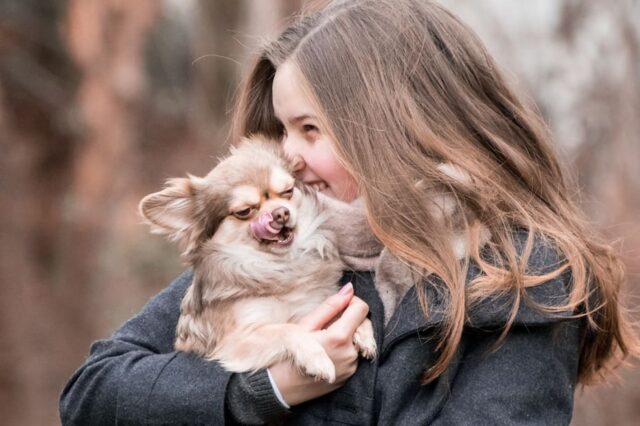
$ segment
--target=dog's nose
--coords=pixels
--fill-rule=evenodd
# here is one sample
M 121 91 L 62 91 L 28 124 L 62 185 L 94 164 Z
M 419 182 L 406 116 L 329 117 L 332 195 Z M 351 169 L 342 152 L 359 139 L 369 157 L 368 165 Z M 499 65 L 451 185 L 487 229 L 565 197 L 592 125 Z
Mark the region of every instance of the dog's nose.
M 271 226 L 277 229 L 280 229 L 287 224 L 290 214 L 289 210 L 285 206 L 281 206 L 272 211 L 273 222 L 272 222 Z

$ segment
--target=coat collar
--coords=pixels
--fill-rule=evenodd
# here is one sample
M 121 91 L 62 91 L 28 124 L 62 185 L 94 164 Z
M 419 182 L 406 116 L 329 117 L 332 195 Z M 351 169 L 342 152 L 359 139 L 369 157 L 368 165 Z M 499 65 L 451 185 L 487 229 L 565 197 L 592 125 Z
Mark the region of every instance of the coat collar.
M 447 304 L 443 284 L 435 277 L 431 277 L 424 281 L 426 298 L 430 314 L 425 317 L 420 306 L 415 286 L 407 291 L 386 326 L 383 325 L 383 307 L 374 285 L 375 275 L 370 272 L 351 272 L 346 279 L 353 282 L 358 296 L 368 303 L 381 355 L 385 353 L 394 343 L 409 335 L 419 333 L 431 334 L 444 322 Z M 572 278 L 569 268 L 559 276 L 537 286 L 528 288 L 525 293 L 527 297 L 521 298 L 513 325 L 533 326 L 549 324 L 572 317 L 574 312 L 570 310 L 565 310 L 552 314 L 546 313 L 536 308 L 536 304 L 551 307 L 557 307 L 568 303 Z M 489 297 L 467 312 L 465 322 L 468 327 L 487 330 L 499 330 L 508 323 L 516 295 L 512 292 Z M 558 253 L 548 248 L 540 247 L 532 254 L 531 265 L 533 271 L 543 274 L 556 268 L 558 264 Z M 480 273 L 476 264 L 471 264 L 467 276 L 467 284 Z

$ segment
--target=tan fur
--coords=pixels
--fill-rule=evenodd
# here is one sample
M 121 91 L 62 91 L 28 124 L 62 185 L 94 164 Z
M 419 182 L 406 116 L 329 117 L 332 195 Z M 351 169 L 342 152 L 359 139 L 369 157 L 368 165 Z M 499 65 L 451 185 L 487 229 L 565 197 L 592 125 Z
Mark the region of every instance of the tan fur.
M 296 320 L 309 313 L 328 297 L 336 293 L 344 265 L 340 259 L 335 234 L 327 224 L 328 216 L 314 192 L 296 185 L 290 198 L 282 194 L 294 184 L 290 167 L 274 143 L 255 138 L 243 141 L 204 178 L 171 179 L 164 190 L 145 197 L 140 204 L 140 211 L 150 224 L 154 232 L 167 234 L 182 247 L 184 260 L 193 268 L 194 279 L 183 300 L 176 332 L 175 350 L 195 353 L 209 360 L 217 360 L 228 370 L 238 372 L 256 370 L 289 358 L 301 371 L 332 383 L 335 379 L 335 367 L 320 344 L 306 331 L 295 324 Z M 284 247 L 257 241 L 251 234 L 250 221 L 266 210 L 271 212 L 280 207 L 286 207 L 290 214 L 287 226 L 293 228 L 294 239 L 290 246 Z M 366 320 L 355 335 L 355 342 L 364 357 L 374 358 L 376 351 L 371 322 Z M 249 220 L 239 219 L 232 214 L 248 207 L 256 208 Z

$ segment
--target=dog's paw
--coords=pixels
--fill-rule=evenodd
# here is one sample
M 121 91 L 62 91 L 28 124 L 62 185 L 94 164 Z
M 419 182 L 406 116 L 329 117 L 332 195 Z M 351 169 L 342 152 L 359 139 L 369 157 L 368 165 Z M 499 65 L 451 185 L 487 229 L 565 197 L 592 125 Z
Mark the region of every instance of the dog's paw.
M 368 319 L 365 320 L 356 330 L 353 337 L 353 341 L 359 352 L 364 358 L 371 360 L 375 358 L 377 354 L 377 345 L 374 336 L 372 322 Z
M 298 346 L 293 352 L 294 363 L 307 375 L 315 377 L 318 380 L 323 380 L 329 383 L 334 383 L 336 379 L 336 375 L 335 366 L 332 361 L 323 348 L 317 341 L 311 339 Z
M 336 377 L 335 366 L 329 357 L 325 354 L 319 357 L 314 357 L 306 362 L 302 367 L 306 375 L 312 376 L 318 380 L 322 380 L 331 383 L 335 383 Z

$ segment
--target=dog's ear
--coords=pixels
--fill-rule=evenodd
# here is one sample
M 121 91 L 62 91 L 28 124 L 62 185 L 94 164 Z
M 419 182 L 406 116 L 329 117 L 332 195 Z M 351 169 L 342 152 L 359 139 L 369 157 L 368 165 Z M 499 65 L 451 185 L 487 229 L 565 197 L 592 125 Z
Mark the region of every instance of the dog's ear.
M 155 193 L 150 194 L 143 198 L 139 205 L 139 212 L 146 219 L 150 225 L 153 233 L 172 235 L 192 225 L 194 218 L 193 206 L 194 207 L 195 192 L 190 179 L 186 178 L 174 178 L 167 181 L 163 190 Z
M 168 180 L 163 190 L 144 197 L 139 204 L 139 211 L 151 227 L 151 233 L 168 235 L 170 239 L 177 242 L 186 255 L 191 252 L 208 224 L 202 222 L 199 212 L 198 199 L 202 179 L 189 175 L 189 178 L 174 178 Z

